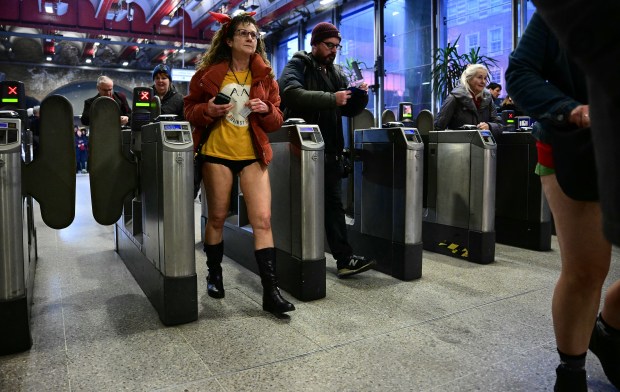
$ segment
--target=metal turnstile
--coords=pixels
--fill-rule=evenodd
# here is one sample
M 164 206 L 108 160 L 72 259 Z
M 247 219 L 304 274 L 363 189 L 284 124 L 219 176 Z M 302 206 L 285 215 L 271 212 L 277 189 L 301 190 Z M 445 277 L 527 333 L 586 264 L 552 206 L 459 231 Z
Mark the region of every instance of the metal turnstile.
M 497 169 L 496 192 L 495 221 L 496 242 L 534 250 L 551 250 L 551 233 L 552 227 L 550 210 L 542 189 L 539 177 L 534 171 L 537 163 L 536 141 L 530 132 L 506 132 L 496 136 L 497 146 Z
M 277 258 L 276 271 L 279 281 L 279 286 L 299 300 L 308 301 L 325 297 L 326 284 L 325 280 L 326 268 L 324 248 L 324 143 L 317 125 L 297 124 L 283 126 L 281 130 L 268 134 L 273 151 L 273 159 L 269 166 L 272 201 L 271 222 Z M 253 272 L 259 273 L 255 259 L 253 236 L 242 194 L 236 182 L 233 186 L 231 207 L 232 213 L 224 225 L 224 253 L 229 257 Z M 203 215 L 202 220 L 203 233 L 207 217 Z M 206 214 L 205 201 L 203 197 L 203 214 Z
M 190 125 L 186 122 L 168 121 L 152 122 L 156 114 L 151 114 L 152 108 L 159 105 L 152 103 L 152 91 L 147 88 L 135 88 L 134 93 L 134 111 L 132 115 L 132 131 L 121 131 L 118 106 L 111 99 L 99 98 L 93 104 L 91 114 L 91 140 L 92 152 L 89 162 L 94 217 L 100 224 L 114 224 L 115 247 L 121 258 L 157 311 L 163 324 L 174 325 L 195 321 L 198 317 L 197 284 L 195 265 L 193 200 L 193 148 Z
M 33 160 L 31 139 L 28 135 L 25 111 L 20 104 L 25 100 L 23 82 L 3 81 L 0 85 L 2 104 L 9 103 L 14 109 L 0 111 L 0 321 L 0 355 L 15 353 L 29 349 L 32 344 L 30 328 L 30 309 L 33 293 L 37 256 L 36 229 L 34 219 L 34 198 L 39 203 L 42 221 L 51 228 L 60 229 L 69 226 L 74 217 L 75 197 L 75 152 L 73 132 L 73 112 L 69 101 L 61 96 L 49 96 L 41 103 L 41 136 L 38 156 Z
M 28 297 L 27 293 L 32 293 L 32 285 L 28 284 L 28 275 L 34 275 L 34 271 L 30 271 L 30 266 L 34 266 L 36 261 L 23 239 L 28 237 L 28 227 L 25 201 L 22 197 L 21 186 L 21 120 L 17 118 L 10 118 L 2 117 L 0 121 L 0 269 L 0 318 L 0 354 L 7 354 L 27 350 L 32 346 L 32 340 L 30 332 L 29 311 L 32 296 Z
M 349 241 L 355 251 L 377 260 L 375 269 L 402 280 L 410 280 L 420 278 L 422 273 L 422 207 L 423 181 L 423 160 L 424 148 L 421 137 L 416 128 L 397 127 L 385 128 L 358 129 L 354 131 L 354 160 L 353 185 L 354 191 L 352 224 L 347 224 Z
M 486 264 L 494 261 L 495 249 L 495 232 L 494 228 L 495 214 L 496 142 L 490 131 L 478 130 L 431 131 L 425 138 L 425 163 L 424 168 L 425 180 L 423 231 L 423 241 L 424 249 L 477 263 Z

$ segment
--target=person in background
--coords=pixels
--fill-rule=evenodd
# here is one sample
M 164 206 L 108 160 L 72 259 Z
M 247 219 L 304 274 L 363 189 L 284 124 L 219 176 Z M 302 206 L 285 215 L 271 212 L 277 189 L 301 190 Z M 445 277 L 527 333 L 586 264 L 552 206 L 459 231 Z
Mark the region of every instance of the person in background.
M 444 101 L 442 106 L 435 120 L 435 128 L 438 130 L 453 129 L 452 130 L 458 129 L 465 125 L 473 125 L 482 130 L 490 130 L 495 134 L 501 132 L 502 127 L 499 123 L 496 108 L 492 101 L 492 95 L 485 88 L 488 77 L 488 70 L 484 65 L 478 64 L 471 64 L 466 67 L 460 78 L 460 84 L 451 91 Z
M 517 47 L 510 57 L 506 76 L 508 91 L 518 105 L 536 120 L 533 133 L 537 139 L 538 161 L 536 171 L 540 176 L 544 192 L 554 217 L 562 262 L 560 275 L 552 298 L 552 315 L 560 364 L 556 370 L 555 391 L 588 391 L 585 364 L 588 346 L 598 358 L 609 380 L 616 388 L 620 388 L 620 279 L 608 286 L 602 311 L 598 315 L 602 290 L 611 262 L 611 244 L 603 235 L 601 206 L 595 196 L 581 201 L 566 195 L 565 167 L 559 164 L 558 156 L 562 156 L 563 145 L 558 145 L 559 137 L 590 125 L 588 98 L 585 75 L 569 58 L 539 14 L 534 13 Z M 585 160 L 571 152 L 565 160 L 579 160 L 578 165 L 586 165 Z M 580 184 L 587 180 L 571 171 L 567 178 L 579 178 Z M 565 178 L 561 184 L 556 174 Z M 591 171 L 596 171 L 593 162 Z
M 517 106 L 513 101 L 511 97 L 507 95 L 501 103 L 500 107 L 500 111 L 510 110 L 514 111 L 515 115 L 519 116 L 523 115 L 523 111 L 519 108 Z
M 231 19 L 228 15 L 210 12 L 222 24 L 190 82 L 189 93 L 184 99 L 185 107 L 185 117 L 195 128 L 193 136 L 197 153 L 203 156 L 205 162 L 202 166 L 203 182 L 205 186 L 208 210 L 204 248 L 207 258 L 208 275 L 207 280 L 208 295 L 214 298 L 224 298 L 224 292 L 221 263 L 223 258 L 223 227 L 229 211 L 233 177 L 238 175 L 254 236 L 254 247 L 263 289 L 263 310 L 278 314 L 295 310 L 295 306 L 283 298 L 277 286 L 276 269 L 276 255 L 271 226 L 271 190 L 267 165 L 272 161 L 273 153 L 266 133 L 277 131 L 283 123 L 278 85 L 265 53 L 265 45 L 260 36 L 253 12 L 239 14 Z M 214 102 L 219 92 L 231 98 L 229 103 Z
M 158 64 L 153 71 L 152 76 L 154 83 L 153 89 L 154 89 L 156 95 L 159 96 L 161 104 L 161 114 L 173 114 L 177 116 L 175 119 L 179 121 L 184 120 L 183 96 L 177 92 L 172 82 L 171 72 L 170 67 L 164 64 Z
M 369 270 L 375 264 L 375 260 L 356 255 L 348 241 L 344 210 L 341 195 L 343 171 L 342 165 L 344 142 L 342 120 L 342 114 L 353 94 L 347 88 L 347 79 L 340 66 L 334 64 L 336 53 L 340 49 L 341 35 L 335 26 L 324 21 L 313 28 L 311 38 L 312 53 L 302 51 L 295 53 L 284 69 L 279 80 L 279 84 L 285 108 L 285 118 L 302 118 L 308 123 L 319 125 L 325 143 L 324 190 L 326 238 L 333 256 L 336 260 L 338 277 L 343 278 Z M 365 94 L 361 104 L 365 107 L 368 101 L 367 84 L 363 82 L 359 87 Z
M 78 173 L 87 173 L 88 147 L 88 138 L 83 130 L 76 125 L 74 129 L 75 135 L 76 157 L 77 166 L 76 171 Z
M 499 96 L 500 96 L 502 90 L 502 86 L 500 84 L 493 82 L 491 82 L 487 87 L 493 98 L 493 102 L 498 109 L 501 106 L 502 100 Z
M 113 86 L 114 86 L 113 80 L 106 76 L 100 76 L 97 80 L 97 88 L 98 94 L 91 98 L 85 100 L 81 120 L 82 124 L 86 126 L 90 125 L 90 109 L 93 102 L 98 98 L 102 96 L 112 97 L 119 106 L 121 114 L 120 119 L 121 126 L 126 126 L 129 124 L 131 113 L 131 109 L 124 93 L 120 92 L 114 92 Z
M 33 139 L 33 158 L 37 156 L 39 146 L 40 130 L 40 106 L 37 105 L 32 108 L 27 110 L 27 113 L 29 117 L 29 124 Z

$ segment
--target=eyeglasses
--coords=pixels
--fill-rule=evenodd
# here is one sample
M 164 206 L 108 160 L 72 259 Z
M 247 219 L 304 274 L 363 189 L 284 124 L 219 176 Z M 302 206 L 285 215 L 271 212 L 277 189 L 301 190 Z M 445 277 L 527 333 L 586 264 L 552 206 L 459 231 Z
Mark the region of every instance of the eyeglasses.
M 258 38 L 258 34 L 256 32 L 250 31 L 244 29 L 240 29 L 235 31 L 235 35 L 238 35 L 242 37 L 243 38 L 248 38 L 248 36 L 255 40 Z
M 322 41 L 322 42 L 329 50 L 333 50 L 334 48 L 337 50 L 343 49 L 342 48 L 342 46 L 338 44 L 336 44 L 329 42 Z

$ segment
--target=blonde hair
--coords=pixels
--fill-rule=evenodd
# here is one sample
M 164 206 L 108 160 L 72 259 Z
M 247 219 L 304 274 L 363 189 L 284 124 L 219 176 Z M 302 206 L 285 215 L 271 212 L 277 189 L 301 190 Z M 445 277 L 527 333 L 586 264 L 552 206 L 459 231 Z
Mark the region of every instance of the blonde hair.
M 232 18 L 231 21 L 223 25 L 214 35 L 211 45 L 201 58 L 196 67 L 197 70 L 201 70 L 209 66 L 225 61 L 230 62 L 232 58 L 232 51 L 225 40 L 229 39 L 233 40 L 236 29 L 239 25 L 248 24 L 255 26 L 257 33 L 257 45 L 255 53 L 261 56 L 266 65 L 271 67 L 266 55 L 265 45 L 259 33 L 259 28 L 254 18 L 245 12 Z M 275 79 L 275 75 L 272 69 L 270 76 Z
M 469 81 L 474 78 L 478 71 L 484 71 L 488 79 L 489 72 L 485 65 L 479 64 L 469 64 L 465 69 L 462 74 L 460 78 L 460 82 L 462 86 L 466 89 L 472 94 L 474 94 L 469 84 Z M 477 95 L 479 96 L 482 95 L 484 91 Z

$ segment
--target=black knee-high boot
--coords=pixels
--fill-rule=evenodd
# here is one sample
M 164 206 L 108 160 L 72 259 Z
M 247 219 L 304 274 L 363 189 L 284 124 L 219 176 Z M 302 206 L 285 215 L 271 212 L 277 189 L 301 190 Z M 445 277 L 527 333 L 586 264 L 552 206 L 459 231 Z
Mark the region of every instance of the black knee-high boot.
M 222 269 L 221 264 L 223 257 L 223 241 L 218 244 L 211 245 L 204 244 L 204 248 L 207 258 L 208 275 L 207 278 L 207 291 L 209 296 L 213 298 L 223 298 L 225 295 L 223 284 Z
M 266 248 L 255 251 L 256 260 L 258 264 L 261 281 L 263 288 L 263 310 L 278 314 L 295 310 L 294 305 L 287 301 L 282 297 L 277 285 L 277 278 L 275 274 L 276 263 L 275 256 L 275 248 Z

